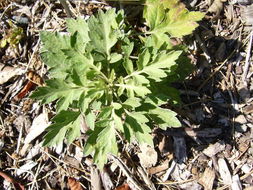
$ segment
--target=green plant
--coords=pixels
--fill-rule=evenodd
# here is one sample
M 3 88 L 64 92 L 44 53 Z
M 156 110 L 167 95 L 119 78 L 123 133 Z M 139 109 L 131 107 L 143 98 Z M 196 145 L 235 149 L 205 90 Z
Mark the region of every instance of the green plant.
M 190 33 L 197 26 L 196 21 L 202 18 L 202 13 L 190 12 L 183 7 L 182 11 L 182 4 L 175 1 L 173 6 L 167 3 L 162 4 L 150 0 L 145 7 L 144 16 L 149 30 L 144 35 L 139 35 L 125 22 L 123 10 L 116 13 L 115 9 L 111 9 L 105 12 L 99 10 L 97 16 L 91 16 L 87 22 L 82 19 L 67 19 L 68 34 L 41 32 L 40 36 L 43 43 L 41 54 L 42 58 L 48 67 L 51 79 L 46 81 L 46 86 L 38 88 L 31 97 L 40 100 L 44 103 L 49 103 L 57 100 L 56 105 L 57 115 L 52 119 L 53 124 L 47 128 L 44 144 L 49 146 L 61 143 L 66 138 L 69 144 L 80 135 L 81 124 L 84 119 L 90 129 L 87 133 L 88 139 L 84 148 L 85 155 L 93 154 L 94 161 L 100 167 L 107 162 L 107 153 L 118 154 L 117 140 L 122 137 L 129 142 L 147 143 L 153 145 L 151 130 L 156 125 L 163 129 L 170 127 L 181 127 L 180 123 L 176 117 L 176 113 L 168 109 L 162 108 L 160 106 L 179 97 L 177 91 L 169 86 L 168 77 L 177 78 L 179 74 L 177 61 L 182 53 L 180 48 L 173 47 L 170 43 L 170 36 L 180 37 Z M 194 25 L 191 29 L 184 26 L 190 22 Z M 171 28 L 180 29 L 181 33 L 176 33 Z M 193 20 L 192 14 L 197 15 Z M 180 14 L 176 11 L 180 7 Z
M 7 34 L 2 37 L 4 38 L 0 39 L 0 48 L 3 48 L 7 46 L 7 44 L 8 44 L 13 47 L 16 47 L 17 45 L 20 41 L 24 35 L 23 30 L 22 28 L 17 26 L 11 22 L 9 20 L 10 29 L 8 29 Z

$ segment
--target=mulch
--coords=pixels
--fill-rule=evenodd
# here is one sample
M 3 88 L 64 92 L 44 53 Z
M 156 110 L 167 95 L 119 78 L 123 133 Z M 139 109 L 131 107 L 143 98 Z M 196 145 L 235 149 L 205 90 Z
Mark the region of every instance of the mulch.
M 54 104 L 42 105 L 28 98 L 35 88 L 44 84 L 44 80 L 48 78 L 47 69 L 41 60 L 39 53 L 40 47 L 39 32 L 43 30 L 56 31 L 65 31 L 65 18 L 70 17 L 81 17 L 86 18 L 96 13 L 98 9 L 106 9 L 113 7 L 124 9 L 130 22 L 137 27 L 140 19 L 142 5 L 136 1 L 109 2 L 96 0 L 82 1 L 17 0 L 13 1 L 1 0 L 0 5 L 0 141 L 0 189 L 63 189 L 78 190 L 83 189 L 104 190 L 136 190 L 148 189 L 155 190 L 176 189 L 199 190 L 226 189 L 239 190 L 243 189 L 252 190 L 253 186 L 253 91 L 252 43 L 253 33 L 253 2 L 249 0 L 187 0 L 183 1 L 190 10 L 197 10 L 207 14 L 192 35 L 185 37 L 183 42 L 188 48 L 189 55 L 195 67 L 194 72 L 183 82 L 174 84 L 181 92 L 182 104 L 172 107 L 179 115 L 184 128 L 154 131 L 155 148 L 130 144 L 125 144 L 119 156 L 109 155 L 109 161 L 102 171 L 97 169 L 94 165 L 91 157 L 83 157 L 82 147 L 85 140 L 81 138 L 68 146 L 64 145 L 51 148 L 42 147 L 43 131 L 50 123 L 50 119 L 54 114 Z M 1 44 L 7 39 L 7 45 Z

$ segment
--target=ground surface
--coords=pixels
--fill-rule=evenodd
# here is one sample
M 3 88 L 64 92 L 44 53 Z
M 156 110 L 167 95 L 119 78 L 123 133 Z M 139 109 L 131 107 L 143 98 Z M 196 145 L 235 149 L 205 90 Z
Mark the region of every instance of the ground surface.
M 205 12 L 206 16 L 192 36 L 186 37 L 185 42 L 189 48 L 189 55 L 196 68 L 193 74 L 183 83 L 174 85 L 180 90 L 183 103 L 180 107 L 174 107 L 185 127 L 176 130 L 154 131 L 155 150 L 147 147 L 126 146 L 120 157 L 111 157 L 109 163 L 102 171 L 98 171 L 92 164 L 92 158 L 82 156 L 82 144 L 81 140 L 67 147 L 46 148 L 41 146 L 43 134 L 39 131 L 48 125 L 48 119 L 54 114 L 52 105 L 42 106 L 38 103 L 28 98 L 29 94 L 47 78 L 47 71 L 39 56 L 40 43 L 38 35 L 40 30 L 65 31 L 65 19 L 68 15 L 74 17 L 81 16 L 86 17 L 94 13 L 100 8 L 105 9 L 115 6 L 123 8 L 136 25 L 140 16 L 141 6 L 137 3 L 108 3 L 97 1 L 70 1 L 65 9 L 59 1 L 41 0 L 18 0 L 14 1 L 0 0 L 0 39 L 10 39 L 7 44 L 0 44 L 0 172 L 1 178 L 0 189 L 69 189 L 73 190 L 84 189 L 115 189 L 119 190 L 136 189 L 185 189 L 189 190 L 206 189 L 231 189 L 235 190 L 246 189 L 253 189 L 253 100 L 252 95 L 253 85 L 252 76 L 253 72 L 252 61 L 252 42 L 253 6 L 251 0 L 203 0 L 183 1 L 189 9 Z

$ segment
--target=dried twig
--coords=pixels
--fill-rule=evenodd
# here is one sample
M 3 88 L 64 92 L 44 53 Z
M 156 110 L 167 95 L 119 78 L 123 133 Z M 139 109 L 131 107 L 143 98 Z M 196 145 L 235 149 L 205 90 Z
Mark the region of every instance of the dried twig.
M 164 182 L 160 182 L 157 184 L 168 185 L 175 185 L 182 184 L 190 182 L 197 180 L 197 178 L 191 178 L 193 179 L 189 179 L 180 181 L 173 182 L 173 181 Z
M 253 38 L 253 29 L 250 34 L 250 39 L 247 53 L 245 62 L 244 71 L 242 77 L 243 82 L 245 82 L 245 80 L 246 80 L 249 69 L 250 64 L 251 50 Z
M 139 166 L 140 167 L 137 167 L 138 172 L 140 173 L 143 179 L 147 185 L 148 185 L 149 189 L 154 190 L 156 189 L 154 185 L 147 175 L 146 176 L 147 172 L 143 170 L 143 168 Z
M 121 159 L 111 154 L 110 153 L 110 157 L 120 168 L 129 180 L 138 190 L 142 190 L 143 189 L 134 178 L 129 170 L 125 165 Z
M 67 0 L 60 0 L 60 2 L 64 8 L 66 12 L 67 16 L 67 17 L 71 18 L 73 14 L 70 9 L 66 1 Z

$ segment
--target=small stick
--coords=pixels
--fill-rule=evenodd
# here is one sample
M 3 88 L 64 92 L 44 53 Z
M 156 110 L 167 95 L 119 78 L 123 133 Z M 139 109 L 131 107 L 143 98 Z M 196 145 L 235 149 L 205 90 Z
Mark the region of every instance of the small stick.
M 242 77 L 243 82 L 245 82 L 245 80 L 246 80 L 249 69 L 250 63 L 250 59 L 251 51 L 253 36 L 253 31 L 252 29 L 250 36 L 249 46 L 248 49 L 245 62 L 244 71 Z
M 66 1 L 67 0 L 60 0 L 60 2 L 64 8 L 66 12 L 67 16 L 67 17 L 71 18 L 73 14 L 72 14 L 71 10 L 70 10 L 68 5 Z
M 131 176 L 131 173 L 128 168 L 124 165 L 123 161 L 119 160 L 121 159 L 117 157 L 111 154 L 110 153 L 110 157 L 120 168 L 129 180 L 138 190 L 142 190 L 143 188 L 139 186 L 138 182 Z
M 182 184 L 190 182 L 197 180 L 197 178 L 191 178 L 193 179 L 189 179 L 180 181 L 176 181 L 172 182 L 174 181 L 160 182 L 156 184 L 167 185 L 173 185 Z

